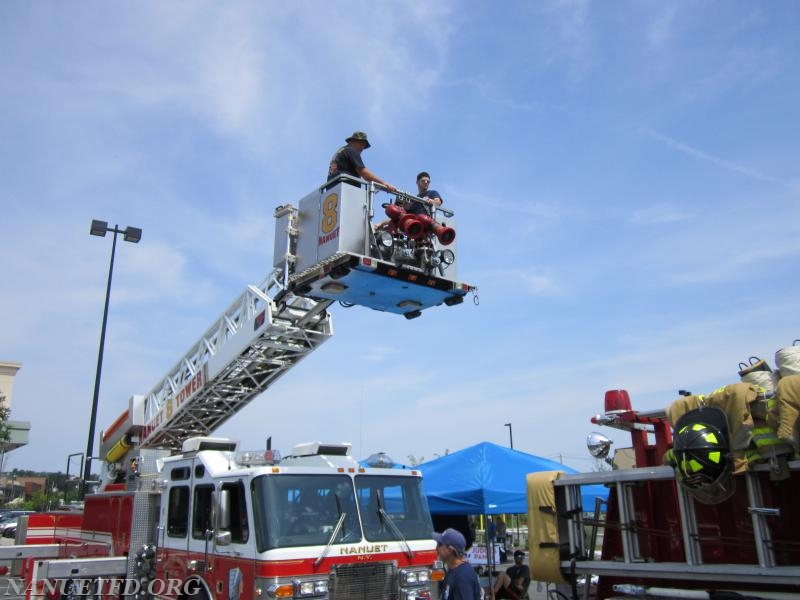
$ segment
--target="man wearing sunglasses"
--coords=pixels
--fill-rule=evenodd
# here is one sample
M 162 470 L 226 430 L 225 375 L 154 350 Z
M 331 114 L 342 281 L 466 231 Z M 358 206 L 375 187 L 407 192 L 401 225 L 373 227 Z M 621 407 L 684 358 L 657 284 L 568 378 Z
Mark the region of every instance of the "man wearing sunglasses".
M 405 211 L 412 214 L 425 214 L 432 215 L 434 207 L 441 206 L 442 202 L 441 195 L 435 190 L 429 189 L 430 183 L 430 176 L 428 172 L 422 171 L 417 176 L 416 181 L 418 188 L 418 197 L 423 199 L 426 204 L 421 204 L 417 202 L 410 202 Z

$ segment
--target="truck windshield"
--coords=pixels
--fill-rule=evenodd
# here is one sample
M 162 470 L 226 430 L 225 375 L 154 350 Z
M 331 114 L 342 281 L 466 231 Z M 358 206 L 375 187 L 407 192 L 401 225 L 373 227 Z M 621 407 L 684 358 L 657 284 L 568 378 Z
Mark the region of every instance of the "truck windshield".
M 258 476 L 253 483 L 254 505 L 258 551 L 281 547 L 323 545 L 327 544 L 342 513 L 346 513 L 341 529 L 332 543 L 359 542 L 362 538 L 356 506 L 352 479 L 346 475 L 285 475 Z
M 428 539 L 432 537 L 433 528 L 427 502 L 422 493 L 421 486 L 421 479 L 417 477 L 388 476 L 356 476 L 356 491 L 366 539 L 370 541 L 383 541 L 398 540 L 398 531 L 405 539 Z M 397 531 L 386 523 L 386 518 L 391 519 Z

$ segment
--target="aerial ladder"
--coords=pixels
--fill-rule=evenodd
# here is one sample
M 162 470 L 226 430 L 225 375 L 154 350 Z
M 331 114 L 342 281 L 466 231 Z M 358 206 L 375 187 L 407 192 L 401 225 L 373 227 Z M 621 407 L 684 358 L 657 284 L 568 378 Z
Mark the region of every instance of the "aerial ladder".
M 346 306 L 360 305 L 415 318 L 424 310 L 441 304 L 449 306 L 460 304 L 467 293 L 476 293 L 477 287 L 455 281 L 455 232 L 452 211 L 440 208 L 426 221 L 419 222 L 396 207 L 421 200 L 405 192 L 395 192 L 394 202 L 382 205 L 386 212 L 394 216 L 385 230 L 373 231 L 374 201 L 381 188 L 343 175 L 306 195 L 296 206 L 288 204 L 277 207 L 273 270 L 259 285 L 249 285 L 148 393 L 130 397 L 127 409 L 101 435 L 100 455 L 104 460 L 105 477 L 101 488 L 118 487 L 128 478 L 151 471 L 145 463 L 176 451 L 188 438 L 209 435 L 334 334 L 329 306 L 337 301 Z

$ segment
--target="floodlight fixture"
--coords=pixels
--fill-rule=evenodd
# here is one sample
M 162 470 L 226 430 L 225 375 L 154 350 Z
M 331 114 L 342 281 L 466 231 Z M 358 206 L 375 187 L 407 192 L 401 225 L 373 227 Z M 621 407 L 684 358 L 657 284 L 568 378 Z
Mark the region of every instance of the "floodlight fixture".
M 95 236 L 104 237 L 108 230 L 108 223 L 105 221 L 96 220 L 92 220 L 90 230 L 90 234 Z

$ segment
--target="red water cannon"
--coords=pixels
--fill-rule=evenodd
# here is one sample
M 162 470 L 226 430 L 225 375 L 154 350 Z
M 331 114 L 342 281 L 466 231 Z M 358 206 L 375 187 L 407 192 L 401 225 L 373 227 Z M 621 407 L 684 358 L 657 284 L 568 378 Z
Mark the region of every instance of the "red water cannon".
M 385 208 L 386 215 L 389 217 L 394 225 L 407 236 L 412 239 L 419 239 L 425 235 L 426 228 L 416 215 L 409 214 L 402 208 L 394 204 L 387 204 Z
M 425 231 L 434 233 L 441 244 L 446 246 L 450 244 L 455 240 L 456 234 L 455 230 L 439 223 L 429 216 L 424 214 L 416 216 L 417 220 L 424 226 Z

